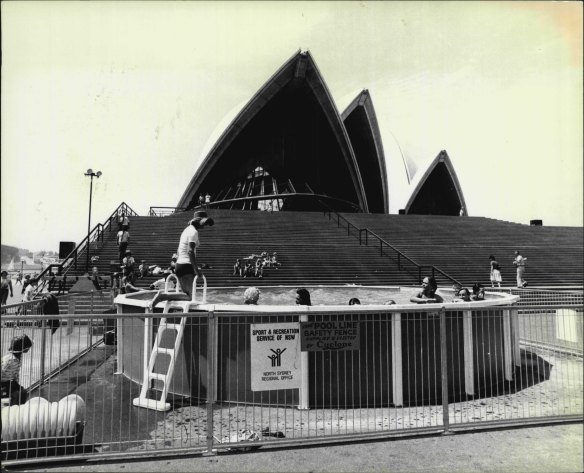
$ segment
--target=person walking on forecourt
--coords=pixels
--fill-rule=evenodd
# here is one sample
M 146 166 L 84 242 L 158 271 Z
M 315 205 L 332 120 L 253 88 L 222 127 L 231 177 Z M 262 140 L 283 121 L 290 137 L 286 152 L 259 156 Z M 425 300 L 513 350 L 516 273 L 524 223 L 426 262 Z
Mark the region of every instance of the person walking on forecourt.
M 523 276 L 525 271 L 525 264 L 527 259 L 521 255 L 519 251 L 515 251 L 515 258 L 513 263 L 516 267 L 517 275 L 517 288 L 523 288 L 527 287 L 528 283 L 524 280 Z
M 490 265 L 490 275 L 491 287 L 495 288 L 495 283 L 499 287 L 501 287 L 502 277 L 501 278 L 500 266 L 496 259 L 494 255 L 489 255 Z
M 9 293 L 11 298 L 13 296 L 13 289 L 11 279 L 8 275 L 8 271 L 2 271 L 1 274 L 0 289 L 1 305 L 6 305 L 8 298 Z

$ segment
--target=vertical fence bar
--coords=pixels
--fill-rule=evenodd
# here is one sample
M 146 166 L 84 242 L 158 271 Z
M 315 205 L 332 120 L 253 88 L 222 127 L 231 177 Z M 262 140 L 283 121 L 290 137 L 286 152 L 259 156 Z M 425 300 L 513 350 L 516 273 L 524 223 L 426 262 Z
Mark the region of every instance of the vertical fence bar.
M 299 390 L 299 401 L 298 410 L 308 410 L 309 391 L 309 380 L 308 351 L 302 351 L 300 355 L 301 377 L 301 386 Z M 303 314 L 299 316 L 299 322 L 308 322 L 308 314 Z
M 88 328 L 90 340 L 90 342 L 89 346 L 91 347 L 93 344 L 93 319 L 90 319 L 89 322 Z M 94 292 L 92 289 L 91 293 L 90 304 L 90 312 L 93 316 L 94 312 Z
M 473 345 L 472 315 L 472 311 L 463 311 L 463 357 L 464 367 L 465 389 L 465 393 L 468 395 L 475 395 L 474 382 L 474 368 Z
M 393 403 L 395 407 L 403 406 L 403 382 L 402 359 L 403 354 L 402 347 L 401 318 L 401 313 L 397 312 L 392 313 L 392 324 L 391 328 L 392 336 L 392 389 Z
M 214 438 L 213 434 L 214 430 L 214 424 L 213 411 L 215 395 L 214 391 L 217 374 L 215 370 L 216 366 L 215 360 L 216 346 L 216 319 L 213 311 L 208 311 L 207 344 L 207 429 L 206 442 L 207 448 L 204 454 L 207 455 L 216 455 L 216 450 L 213 448 L 214 444 Z
M 41 344 L 40 367 L 40 384 L 42 385 L 45 375 L 45 370 L 46 348 L 46 321 L 42 319 L 41 324 Z
M 510 310 L 503 310 L 503 325 L 504 341 L 503 339 L 504 347 L 504 362 L 505 378 L 508 382 L 513 380 L 513 365 L 511 329 Z
M 441 359 L 441 384 L 442 398 L 443 420 L 444 433 L 449 432 L 449 415 L 448 392 L 448 368 L 447 351 L 446 328 L 446 312 L 444 308 L 440 312 L 440 337 Z
M 521 367 L 520 337 L 519 328 L 519 320 L 518 311 L 515 309 L 510 311 L 511 322 L 511 326 L 513 338 L 513 355 L 514 363 L 516 367 Z
M 116 366 L 114 374 L 123 374 L 123 353 L 124 347 L 123 340 L 124 336 L 123 329 L 123 324 L 121 316 L 123 312 L 122 305 L 117 305 L 117 312 L 118 316 L 116 320 L 116 339 L 117 343 L 116 352 L 117 357 L 116 362 Z

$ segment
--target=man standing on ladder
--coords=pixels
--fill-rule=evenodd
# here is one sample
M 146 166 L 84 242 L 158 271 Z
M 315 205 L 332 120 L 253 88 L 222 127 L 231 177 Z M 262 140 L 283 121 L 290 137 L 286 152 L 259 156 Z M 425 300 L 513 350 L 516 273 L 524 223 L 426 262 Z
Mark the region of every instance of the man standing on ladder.
M 178 279 L 183 292 L 188 296 L 187 300 L 191 300 L 192 292 L 192 286 L 195 275 L 202 276 L 202 272 L 197 265 L 196 256 L 196 250 L 200 244 L 198 231 L 205 226 L 214 226 L 214 220 L 208 216 L 206 211 L 194 211 L 194 217 L 183 231 L 180 238 L 177 253 L 178 257 L 176 262 L 175 273 Z M 176 296 L 171 298 L 161 290 L 154 298 L 151 303 L 151 307 L 154 308 L 158 302 L 166 300 L 175 300 Z M 182 300 L 185 300 L 183 296 Z

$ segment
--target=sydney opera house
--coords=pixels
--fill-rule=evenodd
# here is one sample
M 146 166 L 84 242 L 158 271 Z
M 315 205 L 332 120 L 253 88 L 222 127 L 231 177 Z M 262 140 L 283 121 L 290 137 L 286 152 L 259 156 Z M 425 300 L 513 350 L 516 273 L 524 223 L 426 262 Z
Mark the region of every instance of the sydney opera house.
M 299 51 L 288 60 L 255 94 L 231 121 L 208 151 L 177 205 L 181 208 L 190 209 L 198 205 L 200 194 L 209 195 L 214 208 L 237 209 L 293 210 L 307 211 L 325 208 L 346 212 L 389 213 L 389 193 L 385 154 L 372 97 L 366 89 L 360 92 L 343 111 L 339 111 L 313 58 L 308 51 Z M 439 151 L 425 172 L 418 174 L 410 186 L 412 190 L 406 205 L 400 212 L 405 214 L 458 215 L 467 213 L 462 190 L 447 151 Z M 386 159 L 404 159 L 393 155 Z

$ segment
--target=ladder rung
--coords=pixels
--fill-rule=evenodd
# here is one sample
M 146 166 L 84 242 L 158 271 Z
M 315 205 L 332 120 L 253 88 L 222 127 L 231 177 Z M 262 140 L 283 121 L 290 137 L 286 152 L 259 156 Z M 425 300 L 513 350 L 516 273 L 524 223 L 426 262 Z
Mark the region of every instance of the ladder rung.
M 171 355 L 174 354 L 175 350 L 172 348 L 155 347 L 152 351 L 152 354 L 157 354 L 159 353 Z
M 165 382 L 167 377 L 167 374 L 161 373 L 149 373 L 148 376 L 151 379 L 163 381 Z
M 178 330 L 180 326 L 180 324 L 168 323 L 162 324 L 162 322 L 159 326 L 159 330 L 162 329 L 162 330 L 169 329 Z
M 138 407 L 142 407 L 159 411 L 168 411 L 171 407 L 170 403 L 155 400 L 142 397 L 137 398 L 133 399 L 133 405 Z

